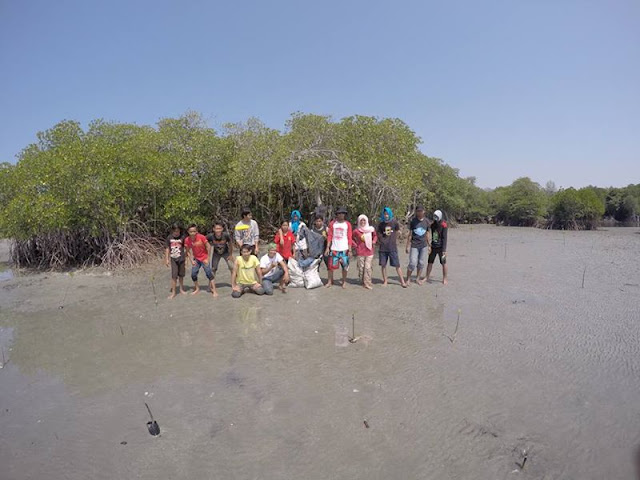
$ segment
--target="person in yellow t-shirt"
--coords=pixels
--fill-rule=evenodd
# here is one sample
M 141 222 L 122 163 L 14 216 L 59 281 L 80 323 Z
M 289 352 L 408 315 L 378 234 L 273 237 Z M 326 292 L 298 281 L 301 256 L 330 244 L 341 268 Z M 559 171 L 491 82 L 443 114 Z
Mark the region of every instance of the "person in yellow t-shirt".
M 232 298 L 239 298 L 248 291 L 252 291 L 258 295 L 264 295 L 264 290 L 261 284 L 262 280 L 262 276 L 260 268 L 260 263 L 257 257 L 252 254 L 254 246 L 245 244 L 241 248 L 241 255 L 237 257 L 235 262 L 231 280 L 232 286 Z

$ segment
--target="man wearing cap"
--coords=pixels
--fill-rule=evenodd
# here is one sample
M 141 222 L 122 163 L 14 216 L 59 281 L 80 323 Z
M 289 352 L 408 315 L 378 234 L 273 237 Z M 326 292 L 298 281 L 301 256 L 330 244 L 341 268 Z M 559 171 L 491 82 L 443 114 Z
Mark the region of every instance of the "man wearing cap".
M 328 228 L 327 243 L 325 254 L 328 258 L 328 281 L 325 287 L 331 287 L 333 283 L 333 275 L 335 270 L 342 267 L 342 288 L 346 288 L 346 279 L 349 266 L 350 253 L 353 245 L 352 232 L 352 227 L 350 223 L 346 221 L 346 217 L 347 211 L 345 207 L 339 207 L 336 211 L 336 219 L 330 223 Z
M 439 260 L 443 270 L 443 284 L 447 285 L 447 270 L 446 259 L 447 237 L 447 231 L 448 229 L 446 221 L 443 220 L 443 213 L 439 210 L 434 211 L 434 220 L 431 226 L 431 252 L 428 258 L 428 263 L 426 277 L 428 283 L 436 255 L 439 255 Z
M 410 284 L 412 272 L 417 268 L 416 277 L 416 284 L 421 285 L 424 281 L 421 277 L 426 265 L 425 261 L 428 253 L 429 247 L 428 236 L 429 238 L 429 223 L 425 216 L 425 208 L 419 205 L 415 210 L 415 214 L 410 223 L 410 230 L 411 234 L 408 237 L 406 247 L 406 253 L 410 255 L 407 271 L 407 283 Z

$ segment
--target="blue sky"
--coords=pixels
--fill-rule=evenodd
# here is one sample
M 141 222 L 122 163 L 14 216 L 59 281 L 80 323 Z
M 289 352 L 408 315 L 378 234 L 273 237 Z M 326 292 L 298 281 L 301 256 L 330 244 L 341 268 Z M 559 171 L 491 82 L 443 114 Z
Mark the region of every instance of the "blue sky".
M 423 140 L 422 150 L 460 169 L 462 176 L 476 176 L 480 187 L 504 185 L 523 175 L 542 183 L 552 179 L 560 186 L 640 184 L 640 2 L 636 0 L 602 0 L 332 1 L 121 1 L 24 1 L 0 0 L 0 161 L 10 161 L 43 130 L 66 118 L 86 123 L 95 118 L 146 124 L 193 109 L 203 113 L 213 127 L 254 116 L 279 129 L 293 111 L 326 114 L 339 118 L 354 114 L 403 118 Z

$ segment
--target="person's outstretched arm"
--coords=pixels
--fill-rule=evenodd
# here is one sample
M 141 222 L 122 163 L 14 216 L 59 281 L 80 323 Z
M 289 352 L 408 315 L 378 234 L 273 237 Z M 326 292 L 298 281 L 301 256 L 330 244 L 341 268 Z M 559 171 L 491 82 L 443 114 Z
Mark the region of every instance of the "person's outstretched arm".
M 448 227 L 446 226 L 445 225 L 442 231 L 442 252 L 445 253 L 446 253 L 447 249 L 447 237 Z
M 410 252 L 411 242 L 412 237 L 411 224 L 410 225 L 410 230 L 407 239 L 406 247 L 405 250 L 407 254 Z
M 238 261 L 234 262 L 234 266 L 231 277 L 231 281 L 232 289 L 237 291 L 238 287 L 236 281 L 237 280 L 238 266 Z

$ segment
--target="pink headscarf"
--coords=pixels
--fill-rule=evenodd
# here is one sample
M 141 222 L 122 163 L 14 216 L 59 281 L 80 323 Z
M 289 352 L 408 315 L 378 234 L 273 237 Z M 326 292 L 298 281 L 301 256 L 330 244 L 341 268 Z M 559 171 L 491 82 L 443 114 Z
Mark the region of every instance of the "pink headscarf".
M 364 240 L 365 244 L 368 249 L 372 249 L 373 245 L 372 234 L 375 230 L 374 228 L 369 225 L 369 221 L 366 215 L 363 214 L 358 217 L 357 226 L 357 231 L 364 235 Z M 365 221 L 365 226 L 361 228 L 360 224 L 362 219 L 366 220 Z

